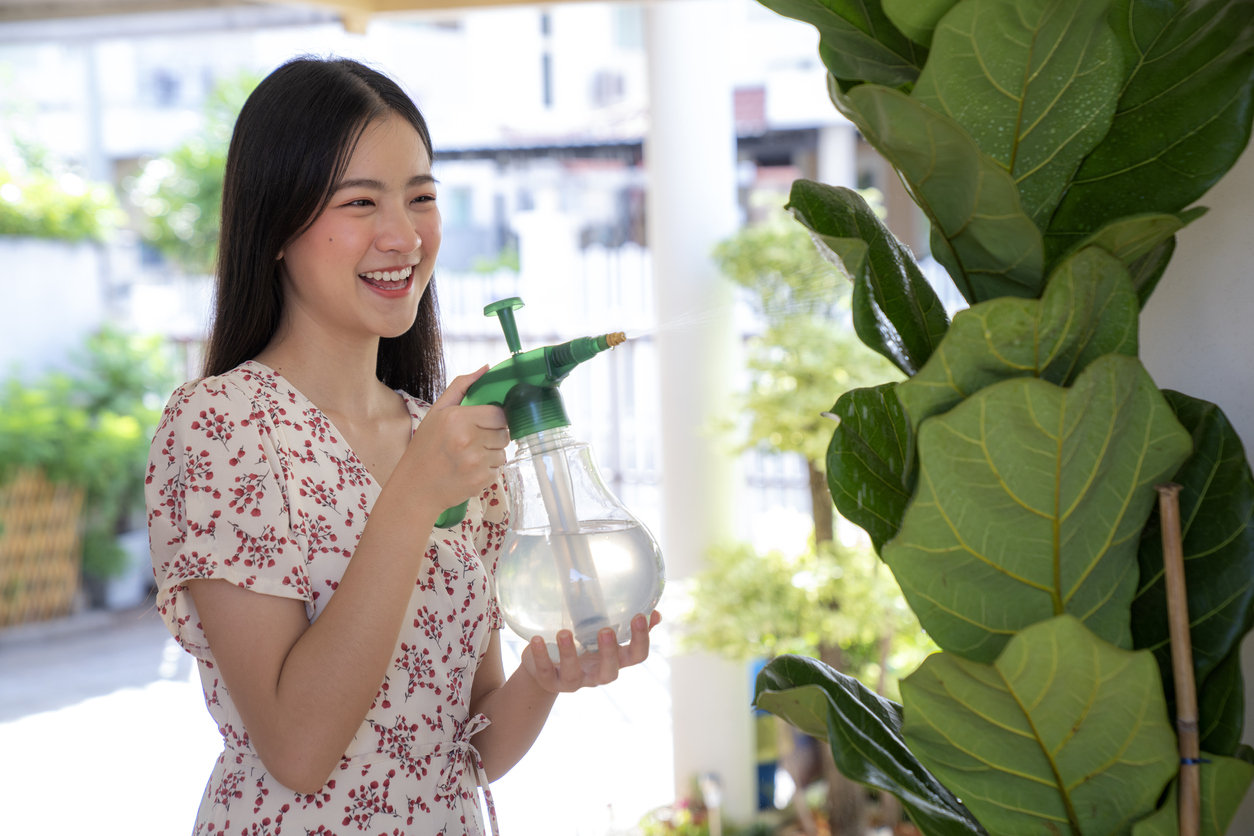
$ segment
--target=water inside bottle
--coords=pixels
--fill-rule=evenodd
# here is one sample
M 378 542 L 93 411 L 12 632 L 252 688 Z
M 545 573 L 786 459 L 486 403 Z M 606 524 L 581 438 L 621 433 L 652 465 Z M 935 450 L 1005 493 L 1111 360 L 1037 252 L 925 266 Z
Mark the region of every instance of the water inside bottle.
M 550 646 L 550 655 L 556 659 L 556 634 L 559 629 L 570 629 L 575 634 L 577 651 L 581 653 L 596 649 L 596 633 L 606 625 L 615 630 L 619 644 L 631 640 L 630 620 L 636 613 L 650 614 L 660 598 L 663 582 L 662 558 L 649 534 L 635 521 L 581 521 L 579 534 L 555 534 L 541 530 L 528 533 L 509 532 L 497 573 L 504 620 L 524 640 L 540 634 Z M 554 555 L 589 553 L 595 570 L 595 588 L 589 588 L 589 577 Z M 603 608 L 592 603 L 596 595 L 600 595 Z M 583 623 L 575 623 L 572 614 Z

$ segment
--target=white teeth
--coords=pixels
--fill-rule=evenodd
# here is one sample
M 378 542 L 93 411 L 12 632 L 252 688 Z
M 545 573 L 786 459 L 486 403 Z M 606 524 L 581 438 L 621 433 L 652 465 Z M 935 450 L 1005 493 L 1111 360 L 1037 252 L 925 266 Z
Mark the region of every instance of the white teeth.
M 412 273 L 413 267 L 406 267 L 401 270 L 392 272 L 378 271 L 361 274 L 365 277 L 377 281 L 384 281 L 391 282 L 402 281 L 408 278 Z

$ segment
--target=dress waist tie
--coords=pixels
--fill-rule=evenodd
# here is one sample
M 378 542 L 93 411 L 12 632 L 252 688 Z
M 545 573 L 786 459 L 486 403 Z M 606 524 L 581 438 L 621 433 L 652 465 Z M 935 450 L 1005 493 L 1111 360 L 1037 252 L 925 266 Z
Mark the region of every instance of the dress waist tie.
M 487 806 L 492 836 L 500 836 L 492 793 L 486 778 L 480 754 L 470 740 L 472 736 L 488 726 L 491 721 L 482 712 L 469 718 L 450 743 L 438 753 L 447 757 L 440 771 L 438 789 L 443 796 L 450 797 L 458 793 L 464 776 L 468 773 L 473 777 L 475 785 L 483 788 L 485 801 Z

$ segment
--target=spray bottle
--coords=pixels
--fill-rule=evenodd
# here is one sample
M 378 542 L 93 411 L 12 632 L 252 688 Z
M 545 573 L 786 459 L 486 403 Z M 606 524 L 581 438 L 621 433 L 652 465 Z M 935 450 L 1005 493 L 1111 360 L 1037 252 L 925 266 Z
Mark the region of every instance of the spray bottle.
M 504 621 L 522 638 L 544 637 L 551 659 L 558 660 L 556 633 L 562 629 L 572 630 L 578 654 L 597 650 L 597 632 L 610 626 L 621 644 L 631 639 L 630 619 L 637 613 L 649 615 L 661 597 L 665 570 L 656 540 L 608 489 L 588 445 L 574 440 L 566 430 L 570 425 L 558 387 L 576 366 L 625 341 L 622 332 L 578 339 L 522 353 L 513 313 L 524 303 L 516 296 L 485 306 L 484 315 L 498 317 L 512 356 L 489 370 L 468 389 L 463 405 L 501 405 L 518 455 L 505 466 L 505 480 L 510 503 L 510 522 L 495 577 Z M 443 512 L 436 525 L 447 528 L 461 521 L 466 511 L 466 503 Z

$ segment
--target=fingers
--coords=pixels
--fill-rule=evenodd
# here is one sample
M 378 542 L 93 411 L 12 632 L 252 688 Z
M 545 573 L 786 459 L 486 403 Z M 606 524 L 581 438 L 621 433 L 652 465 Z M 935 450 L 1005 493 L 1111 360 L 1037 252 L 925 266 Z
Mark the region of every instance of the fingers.
M 488 370 L 490 366 L 486 364 L 473 373 L 457 376 L 451 381 L 446 389 L 435 402 L 432 406 L 432 410 L 458 405 L 464 400 L 467 390 L 476 381 Z
M 558 674 L 559 689 L 564 692 L 572 692 L 579 689 L 584 683 L 584 674 L 578 659 L 573 634 L 568 630 L 560 630 L 557 635 L 557 644 L 559 653 Z
M 529 671 L 541 688 L 552 693 L 572 692 L 583 688 L 607 684 L 616 680 L 621 669 L 644 662 L 650 651 L 650 630 L 661 622 L 661 615 L 655 611 L 647 618 L 639 613 L 631 621 L 631 641 L 619 646 L 613 628 L 605 628 L 598 633 L 596 650 L 578 656 L 573 636 L 569 630 L 559 631 L 556 637 L 559 658 L 556 664 L 550 657 L 544 639 L 539 636 L 533 637 L 524 656 L 530 655 Z
M 597 684 L 605 684 L 617 680 L 620 665 L 615 633 L 611 628 L 605 628 L 598 633 L 598 653 L 599 659 L 598 680 Z
M 647 658 L 650 648 L 650 639 L 649 632 L 661 619 L 660 614 L 654 611 L 648 620 L 641 614 L 634 616 L 631 623 L 632 637 L 629 644 L 617 648 L 617 659 L 621 668 L 641 663 Z
M 483 431 L 503 431 L 507 433 L 507 423 L 504 410 L 500 406 L 486 405 L 462 407 L 470 423 Z
M 530 651 L 532 667 L 531 674 L 541 688 L 551 693 L 559 693 L 557 669 L 549 656 L 545 641 L 541 636 L 534 636 L 531 641 L 528 650 Z

